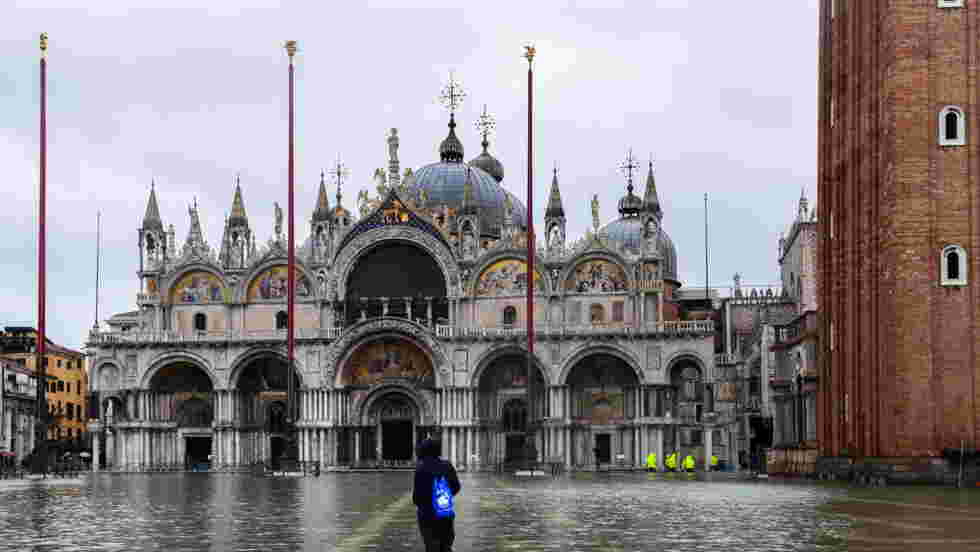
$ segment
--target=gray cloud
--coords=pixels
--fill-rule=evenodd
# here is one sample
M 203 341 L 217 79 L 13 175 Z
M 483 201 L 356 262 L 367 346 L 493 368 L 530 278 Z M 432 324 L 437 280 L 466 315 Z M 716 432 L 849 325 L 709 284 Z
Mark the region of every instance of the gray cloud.
M 174 224 L 181 243 L 188 228 L 187 207 L 197 196 L 208 241 L 217 246 L 236 171 L 241 171 L 248 215 L 261 240 L 272 234 L 272 201 L 286 201 L 286 62 L 281 46 L 286 37 L 301 41 L 297 73 L 297 228 L 304 235 L 320 172 L 340 153 L 353 172 L 343 196 L 349 209 L 358 190 L 369 187 L 372 170 L 385 164 L 384 134 L 389 127 L 400 128 L 402 165 L 418 167 L 433 161 L 448 118 L 433 101 L 451 68 L 470 90 L 457 129 L 470 157 L 477 155 L 480 141 L 472 124 L 485 102 L 499 123 L 490 149 L 507 167 L 506 187 L 525 198 L 526 114 L 526 63 L 520 58 L 522 41 L 535 40 L 539 52 L 535 74 L 535 215 L 540 226 L 553 164 L 557 159 L 570 234 L 579 235 L 592 223 L 587 199 L 598 192 L 603 220 L 612 220 L 625 185 L 615 168 L 629 146 L 643 159 L 654 153 L 666 225 L 679 250 L 679 272 L 686 286 L 704 285 L 703 193 L 710 193 L 712 284 L 726 283 L 739 270 L 747 283 L 776 280 L 775 242 L 792 218 L 802 185 L 815 194 L 816 0 L 764 6 L 717 2 L 622 2 L 622 9 L 602 9 L 606 2 L 503 2 L 393 9 L 394 1 L 355 8 L 337 3 L 281 9 L 277 2 L 250 2 L 248 8 L 199 8 L 187 1 L 165 3 L 174 9 L 127 9 L 106 1 L 85 9 L 65 9 L 52 2 L 31 1 L 0 9 L 5 31 L 0 39 L 0 164 L 5 170 L 0 192 L 4 232 L 0 236 L 3 302 L 0 321 L 32 322 L 36 318 L 37 108 L 37 32 L 51 34 L 49 106 L 49 334 L 58 342 L 79 348 L 94 317 L 95 215 L 103 212 L 102 317 L 134 308 L 138 265 L 136 231 L 143 214 L 151 177 L 155 178 L 164 222 Z M 771 98 L 791 98 L 774 110 Z

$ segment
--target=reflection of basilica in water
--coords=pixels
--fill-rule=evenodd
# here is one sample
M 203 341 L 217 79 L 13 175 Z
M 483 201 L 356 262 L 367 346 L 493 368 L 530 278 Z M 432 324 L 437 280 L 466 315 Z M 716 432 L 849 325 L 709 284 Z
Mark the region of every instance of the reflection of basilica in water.
M 536 457 L 576 468 L 603 462 L 641 463 L 647 453 L 682 449 L 697 453 L 712 449 L 723 460 L 729 452 L 727 434 L 705 427 L 702 412 L 710 398 L 703 384 L 712 380 L 715 325 L 709 320 L 695 320 L 680 297 L 675 248 L 666 233 L 651 165 L 642 196 L 634 195 L 632 165 L 617 219 L 601 227 L 596 200 L 592 205 L 596 229 L 575 243 L 566 243 L 565 217 L 557 173 L 552 179 L 534 277 L 536 341 L 529 412 L 524 293 L 527 287 L 525 207 L 503 184 L 503 165 L 489 154 L 485 132 L 482 153 L 466 163 L 453 118 L 436 162 L 401 174 L 396 130 L 389 132 L 387 168 L 374 173 L 376 196 L 360 193 L 356 214 L 342 207 L 340 170 L 333 204 L 322 177 L 310 220 L 309 236 L 298 249 L 295 380 L 301 405 L 298 426 L 300 459 L 335 466 L 412 461 L 415 441 L 431 433 L 442 437 L 445 455 L 465 470 L 517 459 L 523 453 L 526 435 L 533 434 Z M 285 351 L 286 248 L 279 207 L 272 239 L 260 244 L 248 220 L 241 187 L 237 183 L 217 252 L 207 244 L 194 204 L 187 239 L 178 249 L 173 225 L 165 227 L 152 189 L 140 232 L 138 310 L 110 318 L 110 331 L 91 333 L 92 387 L 101 408 L 90 424 L 99 463 L 110 469 L 148 470 L 210 460 L 212 468 L 235 469 L 275 459 L 282 451 L 288 378 Z

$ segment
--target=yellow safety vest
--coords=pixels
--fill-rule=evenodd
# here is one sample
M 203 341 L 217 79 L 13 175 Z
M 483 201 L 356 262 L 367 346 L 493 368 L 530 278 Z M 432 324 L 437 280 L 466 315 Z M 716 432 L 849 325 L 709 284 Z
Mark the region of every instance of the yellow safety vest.
M 717 466 L 718 464 L 718 459 L 716 456 L 712 455 L 711 458 L 711 465 L 713 466 Z
M 648 455 L 647 460 L 647 467 L 650 468 L 656 468 L 657 466 L 657 457 L 655 453 L 652 453 Z
M 684 468 L 687 469 L 693 469 L 695 464 L 695 462 L 692 456 L 689 455 L 685 457 L 684 462 Z
M 666 459 L 666 466 L 670 468 L 675 468 L 676 466 L 676 458 L 675 454 L 670 454 Z

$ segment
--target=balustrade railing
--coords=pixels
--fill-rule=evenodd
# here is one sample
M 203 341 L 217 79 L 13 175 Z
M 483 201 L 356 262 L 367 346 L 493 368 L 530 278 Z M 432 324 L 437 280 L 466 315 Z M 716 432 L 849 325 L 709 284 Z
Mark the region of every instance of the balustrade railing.
M 738 355 L 724 353 L 715 355 L 715 362 L 716 366 L 721 366 L 734 365 L 738 363 Z
M 221 341 L 286 340 L 286 330 L 235 330 L 186 331 L 182 332 L 163 330 L 112 332 L 91 332 L 90 343 L 98 345 L 106 345 L 117 343 L 217 342 Z M 540 325 L 534 330 L 541 335 L 581 336 L 598 335 L 618 335 L 644 332 L 670 334 L 696 333 L 700 334 L 713 333 L 715 324 L 711 321 L 666 321 L 638 326 L 623 324 L 615 324 L 564 326 Z M 435 325 L 435 335 L 441 338 L 514 338 L 526 335 L 526 328 L 520 325 L 470 328 L 445 325 Z M 324 328 L 297 328 L 295 334 L 297 339 L 338 339 L 345 330 L 344 326 Z

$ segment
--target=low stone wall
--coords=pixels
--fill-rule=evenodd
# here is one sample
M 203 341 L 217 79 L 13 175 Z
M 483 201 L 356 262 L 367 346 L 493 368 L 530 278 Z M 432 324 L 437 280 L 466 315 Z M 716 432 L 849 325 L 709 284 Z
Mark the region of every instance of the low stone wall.
M 870 457 L 855 459 L 844 457 L 819 457 L 816 463 L 816 473 L 818 477 L 850 480 L 862 484 L 878 485 L 883 484 L 926 484 L 955 485 L 959 477 L 959 463 L 939 457 Z M 975 462 L 968 462 L 963 468 L 963 481 L 966 486 L 975 486 L 980 478 L 980 470 Z

